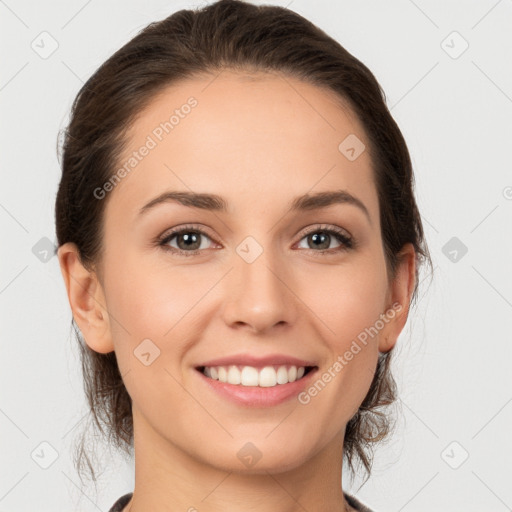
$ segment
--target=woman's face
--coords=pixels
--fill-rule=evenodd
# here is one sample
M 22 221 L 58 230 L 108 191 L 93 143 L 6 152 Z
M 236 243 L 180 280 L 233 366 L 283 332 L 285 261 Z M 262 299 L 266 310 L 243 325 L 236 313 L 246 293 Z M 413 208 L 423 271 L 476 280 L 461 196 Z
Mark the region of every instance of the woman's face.
M 154 456 L 180 451 L 201 462 L 228 470 L 260 472 L 295 468 L 343 440 L 345 426 L 363 401 L 373 378 L 379 351 L 390 350 L 405 322 L 414 269 L 411 257 L 400 269 L 395 282 L 388 279 L 382 241 L 377 192 L 366 137 L 361 124 L 348 108 L 342 109 L 332 93 L 291 78 L 259 73 L 250 77 L 225 70 L 219 76 L 190 79 L 164 90 L 141 114 L 129 132 L 129 144 L 116 169 L 126 166 L 115 185 L 107 185 L 96 195 L 107 202 L 104 221 L 104 251 L 96 300 L 104 306 L 89 323 L 75 316 L 89 346 L 100 353 L 115 350 L 120 370 L 133 403 L 136 444 L 158 447 Z M 234 365 L 262 367 L 271 365 L 273 356 L 281 379 L 295 358 L 317 368 L 294 383 L 260 387 L 216 383 L 196 369 L 208 362 L 232 356 Z M 311 201 L 318 194 L 335 192 L 339 200 Z M 224 207 L 211 199 L 194 200 L 194 194 L 219 196 Z M 168 195 L 182 192 L 183 203 Z M 255 358 L 254 365 L 242 360 L 245 355 Z M 183 229 L 185 233 L 169 236 L 171 231 Z

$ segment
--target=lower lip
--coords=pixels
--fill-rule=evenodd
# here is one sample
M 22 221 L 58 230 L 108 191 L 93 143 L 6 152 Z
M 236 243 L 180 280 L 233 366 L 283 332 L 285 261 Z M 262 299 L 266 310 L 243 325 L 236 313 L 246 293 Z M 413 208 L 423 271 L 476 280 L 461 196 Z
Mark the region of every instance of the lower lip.
M 210 388 L 221 396 L 239 405 L 258 407 L 268 407 L 278 405 L 296 396 L 308 386 L 312 378 L 316 373 L 319 368 L 314 368 L 302 378 L 291 383 L 281 384 L 271 387 L 246 386 L 240 385 L 234 385 L 210 378 L 204 375 L 201 371 L 194 369 L 194 370 Z

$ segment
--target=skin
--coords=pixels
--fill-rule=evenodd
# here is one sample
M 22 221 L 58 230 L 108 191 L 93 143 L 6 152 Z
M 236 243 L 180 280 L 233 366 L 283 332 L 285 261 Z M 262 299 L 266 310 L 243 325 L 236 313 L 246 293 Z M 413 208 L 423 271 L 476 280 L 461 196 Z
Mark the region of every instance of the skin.
M 135 462 L 135 493 L 125 511 L 186 511 L 194 507 L 202 512 L 249 511 L 253 512 L 350 511 L 340 487 L 344 430 L 369 390 L 379 353 L 392 349 L 405 324 L 414 285 L 415 259 L 413 246 L 406 245 L 394 280 L 387 274 L 382 242 L 378 200 L 369 151 L 350 162 L 337 148 L 344 138 L 353 133 L 369 148 L 369 142 L 357 117 L 330 91 L 279 74 L 243 73 L 225 70 L 214 81 L 212 76 L 195 77 L 167 88 L 152 101 L 130 129 L 127 155 L 141 146 L 157 125 L 194 95 L 199 104 L 105 197 L 104 254 L 94 271 L 81 266 L 74 244 L 61 245 L 58 255 L 73 315 L 90 348 L 104 354 L 115 350 L 123 380 L 133 402 Z M 359 335 L 397 302 L 404 306 L 306 406 L 294 398 L 270 408 L 236 406 L 208 389 L 193 366 L 214 358 L 242 352 L 258 355 L 282 353 L 317 362 L 321 376 Z M 191 208 L 172 202 L 158 205 L 138 218 L 140 208 L 167 189 L 219 194 L 229 203 L 227 214 Z M 352 204 L 337 204 L 316 210 L 292 213 L 287 203 L 300 194 L 344 189 L 364 202 L 370 218 Z M 200 254 L 188 257 L 170 253 L 153 242 L 158 236 L 187 223 L 202 231 Z M 341 245 L 333 235 L 320 249 L 310 240 L 322 224 L 341 227 L 357 241 L 355 248 L 336 251 Z M 253 263 L 246 262 L 235 250 L 248 235 L 254 238 L 264 251 Z M 160 356 L 147 367 L 132 353 L 148 337 L 160 350 Z M 238 451 L 250 440 L 263 455 L 254 466 L 246 467 L 237 456 Z M 168 245 L 187 250 L 176 236 Z M 323 246 L 332 254 L 320 254 Z

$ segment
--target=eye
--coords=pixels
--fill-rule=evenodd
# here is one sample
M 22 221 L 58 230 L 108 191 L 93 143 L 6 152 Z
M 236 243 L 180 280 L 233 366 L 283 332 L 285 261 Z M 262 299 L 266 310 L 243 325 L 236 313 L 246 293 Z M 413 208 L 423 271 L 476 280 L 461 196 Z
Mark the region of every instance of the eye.
M 353 247 L 354 243 L 351 237 L 339 228 L 322 226 L 309 231 L 305 234 L 301 240 L 307 240 L 308 247 L 301 247 L 303 248 L 310 249 L 321 254 L 331 254 L 350 249 Z M 330 250 L 329 247 L 332 241 L 336 241 L 339 245 Z
M 203 243 L 204 238 L 211 241 L 214 239 L 204 231 L 194 226 L 185 226 L 166 233 L 158 239 L 157 244 L 165 250 L 176 254 L 180 256 L 192 256 L 197 255 L 202 251 L 209 248 L 207 243 Z M 308 240 L 308 247 L 299 246 L 300 249 L 304 249 L 324 255 L 333 254 L 351 249 L 355 246 L 355 242 L 351 236 L 339 228 L 332 226 L 318 226 L 314 229 L 311 229 L 303 235 L 299 243 L 303 240 Z M 338 247 L 330 248 L 329 247 L 333 241 L 338 243 Z
M 158 245 L 162 246 L 165 249 L 179 254 L 185 256 L 192 256 L 207 248 L 202 242 L 202 238 L 212 239 L 203 231 L 192 226 L 186 226 L 169 232 L 168 232 L 159 240 Z M 174 238 L 177 246 L 173 245 Z

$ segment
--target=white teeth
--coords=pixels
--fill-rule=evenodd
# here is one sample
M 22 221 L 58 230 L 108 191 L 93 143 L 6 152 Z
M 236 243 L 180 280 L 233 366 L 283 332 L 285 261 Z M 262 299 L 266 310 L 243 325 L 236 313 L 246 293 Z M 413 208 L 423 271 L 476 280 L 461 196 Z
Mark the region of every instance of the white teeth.
M 227 372 L 225 368 L 223 367 L 218 367 L 218 380 L 222 382 L 227 382 Z
M 266 387 L 271 387 L 284 384 L 298 380 L 304 376 L 305 371 L 305 367 L 287 366 L 283 365 L 279 366 L 267 366 L 260 369 L 249 366 L 240 366 L 232 365 L 228 367 L 221 366 L 217 367 L 205 367 L 203 371 L 204 375 L 213 379 L 222 382 L 236 385 Z
M 277 374 L 273 367 L 268 366 L 262 369 L 259 373 L 259 381 L 258 383 L 260 387 L 271 387 L 276 386 L 277 382 Z
M 241 384 L 245 386 L 258 386 L 259 382 L 258 375 L 258 369 L 251 367 L 247 366 L 242 369 L 241 374 L 237 367 L 232 367 L 237 374 L 238 378 L 238 382 L 234 381 L 228 382 L 231 384 Z
M 276 375 L 276 379 L 278 384 L 285 384 L 289 382 L 288 372 L 285 366 L 280 366 L 278 370 Z
M 236 384 L 240 384 L 241 382 L 241 376 L 239 370 L 234 366 L 230 366 L 228 372 L 227 376 L 227 380 L 229 383 Z

